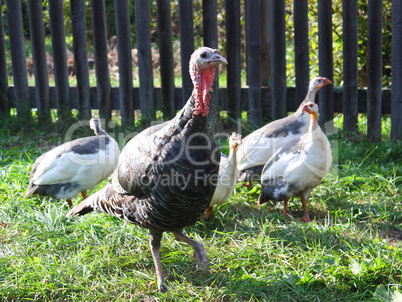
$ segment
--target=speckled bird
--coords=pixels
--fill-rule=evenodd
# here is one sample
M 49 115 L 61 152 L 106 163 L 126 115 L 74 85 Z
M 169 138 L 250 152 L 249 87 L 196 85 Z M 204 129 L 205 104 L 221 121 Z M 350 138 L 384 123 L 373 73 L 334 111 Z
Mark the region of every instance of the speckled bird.
M 84 199 L 87 198 L 87 191 L 93 189 L 101 182 L 111 175 L 118 163 L 119 153 L 119 147 L 116 141 L 105 132 L 101 127 L 101 121 L 97 118 L 90 119 L 90 126 L 94 131 L 96 135 L 77 139 L 63 144 L 47 152 L 38 158 L 34 163 L 31 169 L 30 177 L 28 187 L 25 196 L 26 198 L 37 195 L 44 196 L 50 196 L 56 199 L 66 199 L 70 207 L 72 207 L 72 201 L 80 192 Z
M 208 207 L 215 191 L 220 159 L 220 151 L 213 138 L 208 135 L 207 118 L 209 111 L 210 92 L 218 64 L 228 62 L 214 49 L 203 47 L 193 53 L 190 60 L 190 73 L 194 86 L 193 93 L 183 108 L 172 120 L 145 130 L 133 138 L 122 150 L 118 166 L 109 183 L 99 191 L 82 202 L 70 211 L 66 216 L 82 215 L 95 211 L 116 216 L 121 219 L 148 229 L 151 250 L 156 270 L 158 288 L 162 293 L 168 290 L 162 271 L 159 252 L 163 233 L 168 231 L 173 233 L 176 239 L 192 246 L 199 266 L 203 265 L 208 272 L 208 261 L 202 244 L 190 238 L 183 233 L 183 228 L 194 224 Z
M 238 181 L 242 182 L 247 181 L 251 185 L 252 181 L 260 181 L 260 177 L 262 169 L 265 164 L 273 154 L 289 142 L 300 137 L 307 132 L 311 118 L 302 109 L 305 104 L 309 102 L 314 102 L 317 91 L 322 87 L 332 82 L 324 77 L 315 77 L 310 81 L 307 95 L 295 113 L 289 116 L 272 122 L 258 129 L 245 137 L 242 144 L 237 150 L 237 165 L 239 172 L 239 177 Z
M 318 124 L 317 118 L 318 110 L 317 104 L 310 102 L 303 105 L 302 110 L 309 116 L 310 120 L 307 133 L 302 136 L 298 139 L 296 138 L 289 142 L 281 149 L 271 157 L 264 167 L 261 176 L 261 192 L 257 203 L 260 205 L 270 200 L 275 201 L 284 201 L 283 215 L 288 216 L 287 208 L 290 197 L 300 197 L 302 202 L 305 222 L 311 221 L 307 209 L 307 198 L 312 189 L 319 185 L 327 173 L 331 165 L 332 161 L 331 148 L 328 139 Z

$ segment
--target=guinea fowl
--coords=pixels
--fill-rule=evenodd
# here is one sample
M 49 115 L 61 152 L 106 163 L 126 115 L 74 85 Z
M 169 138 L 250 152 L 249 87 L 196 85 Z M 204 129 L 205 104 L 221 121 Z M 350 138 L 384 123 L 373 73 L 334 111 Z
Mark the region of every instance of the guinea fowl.
M 183 228 L 194 224 L 201 216 L 208 207 L 214 193 L 219 170 L 220 152 L 214 140 L 207 133 L 207 117 L 209 110 L 210 91 L 213 83 L 216 68 L 219 63 L 228 63 L 215 49 L 204 47 L 197 50 L 192 54 L 190 62 L 190 72 L 194 87 L 192 95 L 179 113 L 171 120 L 163 124 L 145 130 L 132 139 L 125 147 L 121 154 L 118 167 L 113 174 L 110 182 L 98 192 L 83 201 L 69 212 L 66 216 L 83 215 L 94 210 L 103 213 L 114 215 L 126 221 L 148 229 L 151 250 L 155 266 L 159 291 L 166 292 L 167 288 L 162 271 L 159 252 L 162 235 L 167 231 L 172 232 L 178 241 L 182 241 L 192 246 L 199 266 L 204 263 L 205 271 L 208 271 L 208 261 L 202 244 L 190 238 L 183 233 Z
M 214 206 L 223 204 L 232 194 L 237 181 L 238 173 L 236 165 L 236 151 L 237 147 L 241 144 L 241 135 L 233 132 L 229 139 L 229 146 L 230 148 L 228 158 L 225 154 L 221 153 L 221 159 L 219 169 L 218 183 L 214 194 L 207 210 L 203 215 L 203 219 L 210 218 L 212 215 Z
M 288 216 L 287 208 L 290 197 L 301 197 L 304 213 L 304 222 L 311 221 L 307 209 L 307 199 L 309 194 L 313 188 L 319 185 L 331 166 L 332 161 L 331 148 L 328 139 L 319 126 L 317 119 L 318 107 L 314 102 L 310 102 L 303 105 L 302 110 L 310 116 L 309 131 L 298 139 L 294 139 L 273 155 L 266 164 L 263 169 L 261 176 L 261 192 L 257 202 L 260 205 L 270 200 L 279 201 L 284 201 L 284 206 L 283 215 Z
M 29 184 L 25 196 L 26 197 L 37 195 L 46 196 L 50 196 L 56 199 L 66 199 L 70 207 L 72 207 L 72 198 L 76 197 L 80 192 L 83 198 L 87 198 L 87 190 L 93 189 L 94 187 L 108 177 L 114 170 L 118 164 L 119 152 L 119 148 L 117 142 L 106 133 L 101 127 L 101 121 L 97 118 L 90 119 L 90 126 L 94 131 L 96 135 L 77 139 L 63 144 L 49 151 L 38 158 L 34 163 L 31 169 Z
M 263 166 L 274 153 L 286 144 L 294 139 L 299 137 L 307 132 L 310 119 L 308 115 L 304 113 L 302 109 L 305 104 L 309 102 L 314 102 L 315 96 L 318 90 L 322 87 L 332 82 L 324 77 L 315 77 L 310 82 L 308 92 L 304 100 L 295 113 L 289 116 L 272 122 L 258 129 L 245 137 L 241 146 L 237 150 L 237 165 L 239 172 L 239 177 L 238 181 L 248 181 L 250 186 L 253 181 L 260 181 L 260 177 Z

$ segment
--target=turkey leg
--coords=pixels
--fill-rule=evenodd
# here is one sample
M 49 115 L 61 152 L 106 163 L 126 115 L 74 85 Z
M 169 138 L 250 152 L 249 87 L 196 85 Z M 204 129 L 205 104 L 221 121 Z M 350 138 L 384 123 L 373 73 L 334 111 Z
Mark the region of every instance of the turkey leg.
M 302 196 L 301 199 L 303 207 L 304 214 L 304 218 L 303 218 L 305 222 L 309 222 L 313 221 L 309 218 L 309 216 L 307 208 L 307 198 L 306 198 Z
M 200 268 L 203 263 L 204 265 L 204 272 L 208 274 L 208 268 L 209 266 L 205 251 L 202 244 L 192 239 L 181 232 L 173 232 L 174 235 L 177 241 L 181 241 L 186 243 L 192 246 L 194 250 L 194 254 L 197 259 L 197 263 Z
M 156 271 L 157 279 L 158 290 L 161 292 L 165 292 L 168 291 L 168 287 L 165 284 L 165 282 L 162 270 L 160 259 L 160 244 L 162 236 L 162 233 L 159 233 L 150 231 L 149 241 Z

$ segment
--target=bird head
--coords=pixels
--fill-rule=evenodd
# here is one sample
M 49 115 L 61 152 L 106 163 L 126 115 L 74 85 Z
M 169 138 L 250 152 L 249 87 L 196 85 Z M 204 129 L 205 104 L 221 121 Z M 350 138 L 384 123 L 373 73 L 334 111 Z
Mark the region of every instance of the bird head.
M 90 129 L 95 130 L 96 130 L 96 129 L 101 127 L 101 123 L 100 119 L 96 118 L 97 117 L 92 117 L 90 121 L 89 120 Z
M 225 58 L 219 54 L 218 50 L 207 47 L 203 47 L 196 50 L 191 56 L 189 70 L 190 68 L 190 75 L 194 85 L 195 93 L 194 95 L 196 103 L 195 104 L 195 108 L 192 114 L 197 115 L 202 114 L 202 116 L 207 116 L 209 112 L 209 103 L 210 97 L 209 93 L 211 89 L 215 76 L 215 72 L 217 65 L 221 63 L 228 64 Z
M 233 132 L 229 139 L 229 144 L 230 148 L 236 151 L 237 147 L 242 143 L 242 140 L 241 135 L 240 135 L 235 132 Z
M 304 113 L 305 112 L 308 113 L 313 120 L 317 120 L 318 109 L 318 105 L 316 103 L 312 102 L 309 102 L 305 104 L 302 109 Z
M 328 84 L 332 84 L 332 82 L 328 79 L 324 77 L 314 77 L 310 82 L 310 90 L 314 90 L 316 91 L 322 87 Z

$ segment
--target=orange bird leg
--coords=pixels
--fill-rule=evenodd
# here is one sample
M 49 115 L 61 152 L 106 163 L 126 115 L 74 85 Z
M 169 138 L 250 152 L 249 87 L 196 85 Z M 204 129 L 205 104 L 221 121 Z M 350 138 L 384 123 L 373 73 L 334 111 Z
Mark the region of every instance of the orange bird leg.
M 81 195 L 83 199 L 85 199 L 89 196 L 87 196 L 87 191 L 85 190 L 81 192 Z
M 73 207 L 72 200 L 71 199 L 67 199 L 68 204 L 71 209 Z
M 305 222 L 309 222 L 313 221 L 309 218 L 309 216 L 307 208 L 307 198 L 303 197 L 301 197 L 301 199 L 303 207 L 304 214 L 304 218 L 303 218 Z
M 288 200 L 289 202 L 290 197 L 287 197 L 284 201 L 284 206 L 283 213 L 281 213 L 285 216 L 289 216 L 288 213 L 287 209 L 288 205 Z
M 208 207 L 208 208 L 202 216 L 201 219 L 203 222 L 206 219 L 208 219 L 212 217 L 213 211 L 214 206 L 212 206 Z

